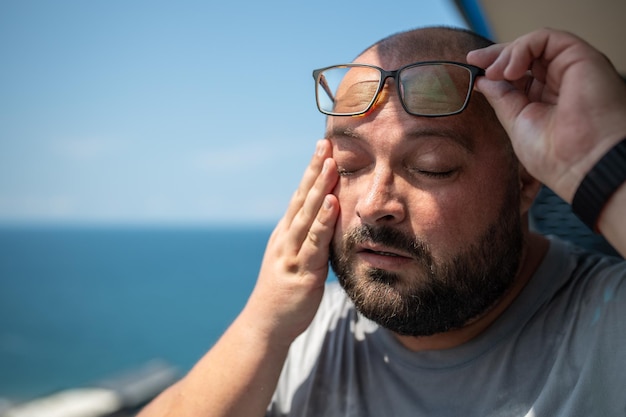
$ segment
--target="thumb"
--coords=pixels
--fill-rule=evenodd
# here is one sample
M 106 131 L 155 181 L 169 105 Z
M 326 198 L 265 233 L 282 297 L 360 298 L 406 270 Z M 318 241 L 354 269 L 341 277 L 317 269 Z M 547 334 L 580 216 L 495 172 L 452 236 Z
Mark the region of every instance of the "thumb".
M 476 80 L 475 87 L 477 91 L 483 94 L 493 108 L 498 118 L 510 136 L 513 127 L 520 114 L 529 103 L 529 99 L 525 93 L 510 82 L 501 80 L 492 80 L 482 77 Z

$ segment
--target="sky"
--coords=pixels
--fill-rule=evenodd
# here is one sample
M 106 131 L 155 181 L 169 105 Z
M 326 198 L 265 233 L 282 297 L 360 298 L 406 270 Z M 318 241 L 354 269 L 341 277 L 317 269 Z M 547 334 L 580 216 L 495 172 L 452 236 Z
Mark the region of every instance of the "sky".
M 395 32 L 430 25 L 467 26 L 451 0 L 345 1 L 250 1 L 4 0 L 0 2 L 0 224 L 46 223 L 79 224 L 274 224 L 282 215 L 323 132 L 324 118 L 315 108 L 312 69 L 350 61 L 367 46 Z

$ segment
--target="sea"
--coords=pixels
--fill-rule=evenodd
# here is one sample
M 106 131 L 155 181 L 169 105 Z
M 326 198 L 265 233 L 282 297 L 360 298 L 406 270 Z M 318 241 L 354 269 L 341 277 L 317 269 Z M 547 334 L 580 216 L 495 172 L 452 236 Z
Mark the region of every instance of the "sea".
M 272 226 L 171 227 L 143 226 L 49 226 L 0 226 L 0 401 L 25 401 L 66 389 L 85 387 L 156 360 L 171 364 L 182 376 L 213 345 L 242 308 L 253 288 Z

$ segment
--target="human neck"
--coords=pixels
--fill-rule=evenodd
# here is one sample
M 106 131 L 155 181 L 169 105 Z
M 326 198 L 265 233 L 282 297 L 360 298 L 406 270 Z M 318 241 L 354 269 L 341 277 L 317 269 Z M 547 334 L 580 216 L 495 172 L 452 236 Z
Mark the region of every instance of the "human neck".
M 522 291 L 538 267 L 546 253 L 549 245 L 548 240 L 538 234 L 530 233 L 526 237 L 518 272 L 511 288 L 494 306 L 483 315 L 461 328 L 429 336 L 416 337 L 394 334 L 395 338 L 407 349 L 413 351 L 440 350 L 449 349 L 463 344 L 475 338 L 490 326 L 506 310 Z

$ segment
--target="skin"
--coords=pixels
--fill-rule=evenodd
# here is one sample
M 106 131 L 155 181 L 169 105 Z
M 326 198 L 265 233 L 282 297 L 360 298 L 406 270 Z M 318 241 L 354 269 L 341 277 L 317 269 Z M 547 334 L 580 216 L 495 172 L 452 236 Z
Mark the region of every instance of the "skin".
M 476 86 L 487 98 L 510 136 L 517 156 L 531 174 L 547 185 L 566 201 L 571 202 L 578 186 L 586 174 L 607 151 L 626 136 L 626 85 L 605 56 L 581 39 L 569 33 L 543 29 L 523 36 L 510 43 L 494 45 L 468 54 L 468 62 L 486 69 L 486 77 L 478 81 Z M 624 205 L 626 201 L 626 183 L 615 191 L 602 212 L 596 227 L 622 255 L 626 257 L 626 226 L 623 221 Z M 528 73 L 533 76 L 529 84 Z
M 373 111 L 362 117 L 329 117 L 326 135 L 333 145 L 333 157 L 339 169 L 340 178 L 334 192 L 341 204 L 341 211 L 334 234 L 335 245 L 349 230 L 362 224 L 390 226 L 410 235 L 418 236 L 431 248 L 434 261 L 446 261 L 461 252 L 487 230 L 500 210 L 509 182 L 507 173 L 519 169 L 521 179 L 516 183 L 522 196 L 518 213 L 525 225 L 527 212 L 539 185 L 521 169 L 514 168 L 506 134 L 495 120 L 485 124 L 482 113 L 487 103 L 473 98 L 465 112 L 452 117 L 428 118 L 411 116 L 403 109 L 395 88 L 388 79 L 386 88 Z M 474 319 L 469 327 L 427 337 L 396 336 L 410 350 L 450 348 L 470 339 L 485 329 L 516 296 L 529 278 L 528 270 L 517 275 L 512 288 L 491 310 Z M 356 248 L 356 269 L 375 267 L 395 272 L 405 279 L 422 266 L 406 254 L 384 246 Z M 541 237 L 530 234 L 525 228 L 524 264 L 535 265 L 543 256 L 546 246 Z M 383 62 L 376 48 L 364 53 L 354 61 L 392 69 L 427 57 L 413 57 L 409 61 Z M 371 250 L 390 253 L 396 256 L 372 253 Z M 462 54 L 451 59 L 463 59 Z
M 488 135 L 488 124 L 470 123 L 475 99 L 454 127 L 477 141 L 469 154 L 432 131 L 445 132 L 448 124 L 434 119 L 428 121 L 407 121 L 391 91 L 368 118 L 345 120 L 362 138 L 334 138 L 320 141 L 300 185 L 268 243 L 257 284 L 244 309 L 221 338 L 184 378 L 164 392 L 141 412 L 139 416 L 262 416 L 273 394 L 290 344 L 310 323 L 320 302 L 328 269 L 329 244 L 351 226 L 361 221 L 389 223 L 427 238 L 440 258 L 451 255 L 487 225 L 503 193 L 503 184 L 498 176 L 503 166 L 502 145 L 487 150 L 481 142 L 495 140 L 502 135 Z M 509 135 L 518 158 L 534 177 L 545 183 L 568 201 L 585 174 L 606 150 L 626 135 L 626 88 L 607 61 L 595 50 L 570 34 L 543 29 L 520 38 L 511 44 L 497 45 L 468 55 L 468 63 L 487 68 L 487 78 L 480 79 L 477 86 L 489 101 Z M 480 333 L 511 303 L 537 267 L 546 245 L 543 239 L 526 231 L 522 263 L 513 287 L 497 305 L 461 329 L 425 338 L 398 337 L 404 345 L 413 350 L 430 349 L 458 345 Z M 451 151 L 460 170 L 435 188 L 431 180 L 407 172 L 406 156 L 418 151 L 424 156 Z M 626 207 L 626 183 L 611 198 L 600 216 L 598 227 L 619 252 L 626 256 L 626 223 L 622 220 Z M 337 164 L 346 164 L 339 153 L 355 146 L 370 163 L 357 178 L 339 177 Z M 519 166 L 520 216 L 525 217 L 538 183 Z M 536 81 L 529 92 L 525 90 L 527 70 L 531 70 Z M 590 88 L 580 89 L 582 79 L 588 80 Z M 380 148 L 373 149 L 373 141 L 381 142 Z M 383 262 L 365 258 L 359 262 Z M 467 176 L 470 172 L 478 177 L 474 181 Z M 374 64 L 377 56 L 367 56 Z M 379 192 L 371 192 L 368 187 L 375 187 Z M 329 132 L 338 130 L 329 125 Z M 427 126 L 431 133 L 424 135 Z

